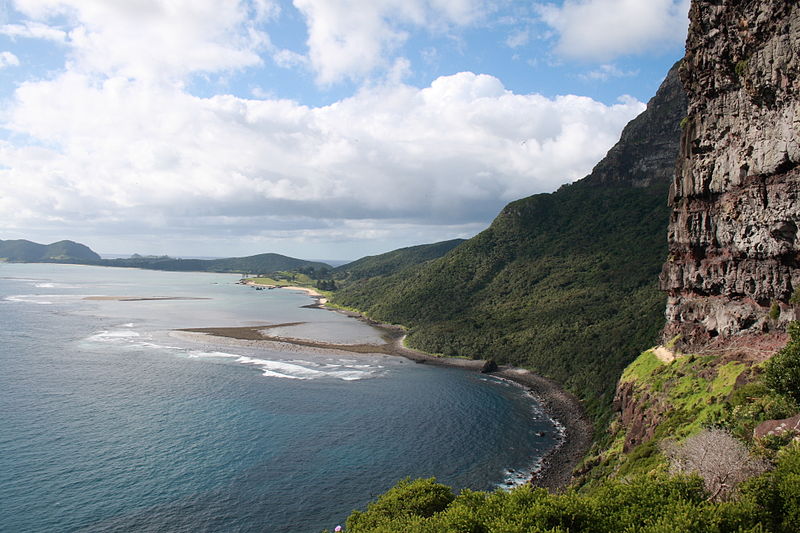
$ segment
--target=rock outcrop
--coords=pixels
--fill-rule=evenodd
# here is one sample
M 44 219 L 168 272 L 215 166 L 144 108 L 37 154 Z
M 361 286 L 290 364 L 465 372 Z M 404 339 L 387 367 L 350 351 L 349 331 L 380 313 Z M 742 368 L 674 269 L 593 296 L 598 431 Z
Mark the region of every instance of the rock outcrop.
M 800 5 L 783 0 L 731 1 L 696 0 L 692 3 L 686 55 L 681 66 L 681 77 L 689 99 L 688 114 L 682 124 L 681 151 L 669 197 L 672 211 L 668 235 L 670 253 L 661 275 L 661 287 L 668 292 L 667 321 L 663 336 L 668 340 L 680 334 L 679 348 L 690 349 L 745 332 L 780 330 L 796 315 L 788 300 L 800 284 L 800 104 Z
M 675 163 L 679 151 L 680 127 L 680 118 L 686 114 L 687 100 L 680 78 L 678 61 L 670 70 L 655 95 L 647 104 L 647 110 L 628 123 L 621 134 L 620 140 L 593 169 L 590 175 L 581 180 L 586 185 L 606 186 L 619 185 L 639 187 L 670 183 L 674 175 Z
M 648 391 L 640 392 L 635 382 L 624 382 L 619 384 L 614 400 L 615 409 L 620 413 L 620 423 L 625 432 L 625 436 L 623 444 L 623 452 L 628 453 L 639 444 L 649 441 L 653 436 L 657 427 L 663 418 L 663 413 L 669 409 L 669 405 L 665 404 L 660 398 Z
M 777 436 L 788 432 L 794 435 L 800 434 L 800 414 L 790 417 L 791 418 L 776 420 L 768 420 L 758 425 L 754 431 L 754 438 L 758 439 L 770 436 Z

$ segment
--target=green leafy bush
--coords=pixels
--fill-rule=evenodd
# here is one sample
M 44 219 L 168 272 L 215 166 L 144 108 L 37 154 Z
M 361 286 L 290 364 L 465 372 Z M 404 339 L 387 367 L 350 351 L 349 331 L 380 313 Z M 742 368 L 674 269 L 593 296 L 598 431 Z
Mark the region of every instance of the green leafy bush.
M 772 391 L 761 379 L 747 384 L 735 390 L 723 405 L 724 409 L 714 421 L 714 425 L 725 428 L 738 438 L 747 441 L 751 439 L 754 430 L 758 424 L 766 420 L 787 418 L 795 414 L 798 410 L 798 406 L 794 400 L 786 396 Z
M 611 479 L 588 492 L 568 491 L 559 495 L 526 486 L 509 491 L 499 489 L 490 493 L 464 490 L 455 498 L 432 480 L 403 481 L 362 512 L 357 511 L 348 519 L 346 531 L 350 533 L 376 532 L 453 533 L 505 533 L 572 532 L 599 533 L 634 531 L 651 533 L 766 532 L 786 533 L 800 531 L 800 446 L 794 445 L 779 453 L 777 469 L 745 482 L 734 501 L 711 503 L 701 478 L 660 474 L 637 476 L 627 480 Z M 417 503 L 431 501 L 432 505 Z
M 786 346 L 769 360 L 765 366 L 765 383 L 777 392 L 790 397 L 796 402 L 800 402 L 800 323 L 792 322 L 789 327 L 790 339 Z
M 455 498 L 450 488 L 445 485 L 437 483 L 434 478 L 412 480 L 405 479 L 380 497 L 376 502 L 370 504 L 365 512 L 355 511 L 347 520 L 347 531 L 380 531 L 380 525 L 398 520 L 405 521 L 414 518 L 426 518 L 446 508 Z
M 736 74 L 740 79 L 745 77 L 747 75 L 749 67 L 749 62 L 746 60 L 739 60 L 735 65 L 734 69 Z

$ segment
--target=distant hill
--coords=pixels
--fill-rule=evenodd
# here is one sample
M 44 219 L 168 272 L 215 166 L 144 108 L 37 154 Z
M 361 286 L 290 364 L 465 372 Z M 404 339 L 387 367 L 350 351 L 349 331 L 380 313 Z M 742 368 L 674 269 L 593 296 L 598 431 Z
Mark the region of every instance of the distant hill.
M 334 277 L 338 280 L 353 281 L 378 276 L 385 276 L 399 271 L 405 268 L 439 258 L 466 240 L 463 239 L 456 239 L 435 243 L 403 248 L 375 256 L 368 256 L 338 267 L 333 270 Z
M 664 321 L 665 296 L 656 285 L 666 251 L 666 231 L 669 215 L 665 200 L 679 145 L 681 119 L 686 115 L 686 101 L 675 65 L 644 113 L 625 128 L 619 142 L 589 176 L 552 194 L 538 194 L 507 205 L 488 229 L 439 258 L 406 268 L 390 275 L 366 279 L 346 286 L 335 295 L 333 302 L 365 311 L 375 319 L 409 326 L 408 344 L 429 352 L 496 360 L 530 368 L 561 383 L 586 400 L 589 411 L 597 418 L 609 413 L 615 384 L 623 370 L 641 351 L 655 344 Z
M 254 274 L 284 271 L 302 271 L 320 274 L 332 270 L 331 266 L 321 262 L 307 261 L 272 253 L 268 253 L 245 257 L 206 260 L 173 258 L 168 256 L 143 256 L 135 254 L 127 258 L 104 259 L 85 245 L 67 240 L 45 245 L 25 240 L 0 240 L 0 259 L 12 262 L 66 262 L 100 266 L 137 268 L 170 271 L 195 271 L 249 273 Z
M 303 260 L 272 253 L 267 253 L 247 257 L 216 259 L 210 260 L 173 258 L 166 256 L 142 256 L 136 255 L 126 258 L 100 260 L 94 263 L 102 266 L 127 267 L 171 271 L 237 272 L 254 274 L 296 270 L 321 270 L 330 271 L 332 267 L 324 263 Z
M 100 256 L 85 245 L 68 240 L 64 240 L 47 245 L 40 244 L 26 240 L 0 240 L 0 259 L 12 262 L 73 262 L 96 261 L 100 260 Z

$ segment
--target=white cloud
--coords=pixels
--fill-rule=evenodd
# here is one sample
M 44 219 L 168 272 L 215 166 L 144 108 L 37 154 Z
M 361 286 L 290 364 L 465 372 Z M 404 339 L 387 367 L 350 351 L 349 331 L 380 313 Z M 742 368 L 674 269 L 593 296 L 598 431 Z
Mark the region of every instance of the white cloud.
M 565 0 L 561 6 L 553 4 L 541 4 L 536 7 L 542 20 L 558 33 L 556 51 L 561 55 L 572 58 L 602 61 L 607 61 L 619 56 L 638 54 L 684 43 L 688 23 L 688 12 L 690 0 Z
M 476 233 L 510 200 L 555 188 L 585 175 L 615 141 L 623 126 L 645 106 L 631 99 L 609 106 L 585 97 L 524 95 L 508 92 L 497 78 L 467 72 L 441 77 L 422 89 L 404 84 L 412 65 L 396 49 L 411 26 L 437 32 L 473 23 L 485 4 L 470 0 L 297 1 L 309 18 L 309 58 L 271 46 L 258 21 L 274 20 L 280 13 L 271 0 L 141 0 L 134 2 L 99 0 L 18 0 L 16 6 L 35 21 L 0 27 L 0 33 L 13 37 L 46 39 L 64 44 L 69 59 L 61 72 L 48 78 L 19 83 L 12 99 L 3 102 L 2 126 L 10 135 L 0 145 L 0 228 L 31 238 L 42 234 L 75 239 L 90 231 L 105 237 L 104 251 L 121 252 L 118 242 L 144 243 L 139 252 L 192 254 L 191 247 L 254 245 L 264 250 L 300 253 L 291 247 L 332 242 L 343 250 L 357 239 L 383 239 L 398 246 Z M 221 95 L 202 99 L 185 91 L 185 79 L 193 73 L 229 71 L 259 64 L 266 53 L 281 67 L 310 66 L 323 83 L 349 78 L 374 78 L 353 96 L 319 108 L 279 99 L 257 81 L 250 88 L 257 100 Z M 236 255 L 242 251 L 220 249 L 207 255 Z M 8 65 L 12 56 L 0 55 Z
M 281 12 L 280 6 L 273 0 L 251 0 L 256 21 L 269 21 L 277 19 Z
M 301 54 L 287 49 L 281 49 L 275 51 L 272 55 L 273 60 L 279 67 L 286 68 L 292 68 L 298 66 L 306 66 L 308 63 L 308 59 Z
M 515 30 L 507 37 L 506 41 L 506 45 L 511 48 L 517 48 L 523 46 L 529 42 L 530 38 L 530 32 L 527 28 L 523 30 Z
M 19 66 L 20 62 L 18 58 L 13 53 L 6 51 L 2 51 L 4 52 L 0 52 L 0 69 L 5 68 L 11 66 Z
M 14 38 L 18 37 L 27 38 L 42 39 L 62 43 L 66 41 L 67 34 L 63 30 L 38 22 L 27 21 L 22 24 L 8 24 L 0 26 L 0 34 Z
M 597 68 L 580 75 L 580 78 L 589 81 L 606 81 L 612 78 L 635 77 L 640 73 L 636 70 L 623 70 L 612 64 L 603 64 Z
M 387 71 L 386 78 L 387 83 L 394 85 L 400 84 L 411 75 L 411 64 L 409 60 L 400 56 L 395 61 L 391 68 Z
M 307 42 L 310 62 L 316 72 L 318 84 L 329 85 L 346 79 L 357 80 L 365 78 L 378 67 L 386 67 L 392 63 L 392 54 L 405 43 L 409 35 L 404 28 L 408 26 L 421 27 L 441 32 L 452 26 L 468 25 L 480 15 L 484 6 L 476 0 L 294 0 L 294 4 L 306 19 L 309 34 Z
M 378 232 L 400 227 L 416 227 L 418 235 L 430 234 L 435 226 L 474 228 L 489 221 L 508 200 L 552 189 L 586 174 L 614 142 L 623 126 L 645 106 L 631 99 L 612 106 L 578 96 L 547 97 L 511 93 L 494 77 L 466 72 L 439 78 L 423 89 L 402 85 L 373 86 L 329 106 L 315 108 L 280 99 L 250 100 L 231 96 L 193 97 L 177 87 L 117 77 L 99 83 L 90 75 L 72 72 L 51 80 L 20 85 L 9 108 L 5 128 L 34 141 L 26 145 L 0 143 L 0 225 L 5 228 L 97 228 L 120 235 L 176 233 L 191 235 L 201 229 L 209 240 L 277 232 L 303 237 L 309 233 L 335 238 L 337 232 L 366 220 Z
M 256 26 L 257 21 L 277 15 L 272 1 L 262 0 L 250 4 L 237 0 L 144 0 L 136 2 L 97 0 L 17 0 L 15 8 L 37 21 L 23 26 L 5 26 L 5 33 L 58 40 L 59 32 L 41 23 L 57 16 L 65 17 L 71 22 L 67 37 L 75 70 L 144 79 L 175 81 L 193 72 L 213 72 L 250 67 L 261 63 L 259 52 L 270 47 L 268 36 Z

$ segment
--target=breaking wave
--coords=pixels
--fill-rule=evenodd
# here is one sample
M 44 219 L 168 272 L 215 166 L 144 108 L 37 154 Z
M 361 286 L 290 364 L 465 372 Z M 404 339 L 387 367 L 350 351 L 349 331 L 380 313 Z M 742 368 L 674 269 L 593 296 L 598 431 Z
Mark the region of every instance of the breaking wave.
M 354 381 L 378 377 L 385 374 L 384 366 L 366 364 L 362 361 L 352 360 L 332 362 L 303 360 L 294 358 L 290 360 L 271 359 L 218 351 L 207 351 L 160 344 L 132 329 L 133 323 L 128 323 L 112 329 L 99 331 L 84 340 L 91 343 L 114 344 L 122 348 L 151 349 L 193 359 L 202 358 L 219 358 L 230 359 L 234 363 L 252 366 L 260 370 L 264 377 L 301 380 L 326 379 L 336 379 L 344 381 Z
M 273 360 L 215 351 L 211 352 L 193 351 L 189 354 L 189 358 L 215 357 L 222 358 L 232 358 L 237 363 L 255 366 L 261 370 L 263 376 L 268 377 L 288 379 L 307 380 L 325 378 L 332 378 L 347 381 L 353 381 L 377 377 L 383 374 L 381 367 L 369 365 L 355 365 L 349 366 L 327 363 L 320 363 L 311 361 L 294 359 L 290 361 Z

